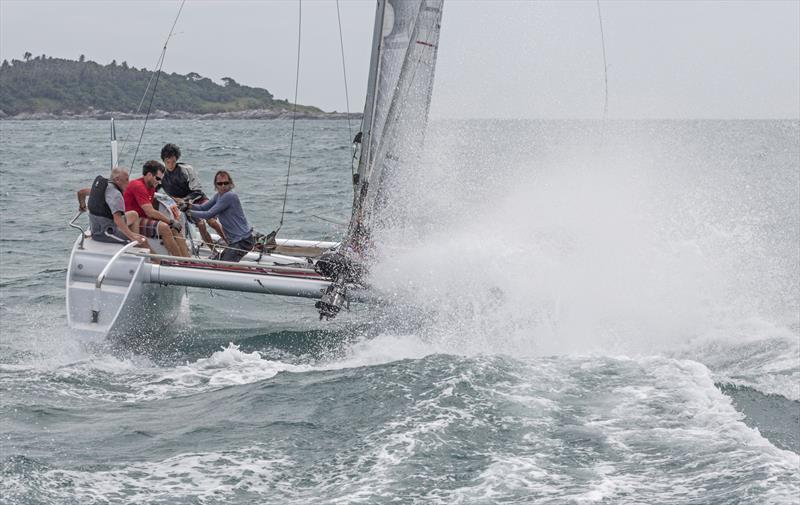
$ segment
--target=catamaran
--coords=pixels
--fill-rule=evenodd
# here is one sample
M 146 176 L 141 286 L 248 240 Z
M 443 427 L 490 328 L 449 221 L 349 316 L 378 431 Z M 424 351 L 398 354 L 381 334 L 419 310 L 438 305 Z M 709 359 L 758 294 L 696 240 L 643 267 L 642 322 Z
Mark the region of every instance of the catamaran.
M 137 243 L 113 244 L 92 240 L 89 232 L 76 224 L 79 214 L 68 223 L 80 232 L 71 250 L 66 280 L 66 299 L 68 326 L 83 333 L 104 337 L 151 334 L 165 330 L 177 319 L 190 288 L 205 288 L 313 299 L 320 318 L 332 319 L 351 302 L 365 301 L 376 296 L 366 283 L 374 232 L 391 221 L 392 204 L 390 195 L 392 183 L 404 165 L 414 162 L 422 146 L 433 86 L 443 0 L 377 0 L 366 100 L 360 131 L 354 139 L 354 155 L 358 160 L 357 170 L 353 175 L 354 194 L 352 214 L 346 233 L 339 242 L 277 238 L 263 242 L 237 263 L 214 260 L 208 251 L 192 246 L 193 257 L 170 256 L 158 239 L 148 239 L 152 252 L 136 247 Z M 112 121 L 112 167 L 117 165 L 116 138 Z M 162 212 L 169 212 L 169 202 L 163 197 L 159 207 Z M 193 231 L 186 227 L 187 241 L 194 246 Z

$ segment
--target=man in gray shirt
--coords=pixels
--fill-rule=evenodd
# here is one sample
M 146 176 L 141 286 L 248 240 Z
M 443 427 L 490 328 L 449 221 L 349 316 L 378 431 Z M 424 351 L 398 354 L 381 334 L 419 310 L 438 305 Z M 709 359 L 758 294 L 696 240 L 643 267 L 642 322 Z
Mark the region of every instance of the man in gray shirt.
M 226 233 L 228 244 L 224 249 L 219 259 L 223 261 L 239 262 L 254 247 L 255 243 L 253 235 L 253 229 L 249 224 L 246 218 L 238 196 L 233 190 L 234 186 L 230 173 L 224 170 L 220 170 L 215 174 L 214 181 L 217 192 L 210 200 L 202 204 L 185 204 L 187 217 L 206 219 L 218 217 Z
M 79 210 L 84 211 L 89 210 L 89 217 L 92 239 L 97 241 L 123 244 L 129 241 L 135 241 L 145 245 L 147 244 L 146 238 L 138 233 L 138 216 L 136 211 L 125 212 L 123 193 L 128 184 L 129 178 L 128 170 L 121 167 L 114 167 L 108 179 L 98 175 L 91 188 L 85 188 L 78 191 Z M 89 196 L 88 208 L 86 202 L 86 196 Z

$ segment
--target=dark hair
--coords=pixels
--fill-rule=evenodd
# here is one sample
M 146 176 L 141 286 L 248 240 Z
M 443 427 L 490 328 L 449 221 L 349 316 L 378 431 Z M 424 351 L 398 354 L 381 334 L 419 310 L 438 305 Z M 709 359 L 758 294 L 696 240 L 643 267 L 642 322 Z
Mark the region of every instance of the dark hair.
M 230 183 L 231 188 L 234 188 L 235 186 L 234 182 L 230 174 L 230 173 L 225 170 L 221 170 L 217 171 L 213 179 L 215 188 L 216 187 L 217 179 L 220 175 L 228 176 L 227 177 L 231 184 Z
M 160 171 L 164 172 L 165 168 L 162 163 L 156 160 L 150 160 L 143 164 L 142 174 L 143 176 L 149 173 L 156 175 Z
M 180 149 L 176 144 L 168 143 L 162 148 L 161 153 L 161 159 L 164 160 L 169 157 L 174 156 L 177 160 L 181 157 L 181 153 Z

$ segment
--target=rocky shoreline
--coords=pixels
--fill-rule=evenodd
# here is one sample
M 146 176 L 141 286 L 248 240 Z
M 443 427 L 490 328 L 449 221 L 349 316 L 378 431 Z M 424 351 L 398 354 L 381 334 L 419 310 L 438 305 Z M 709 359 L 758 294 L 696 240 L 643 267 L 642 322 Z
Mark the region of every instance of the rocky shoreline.
M 186 112 L 170 112 L 159 110 L 150 113 L 149 119 L 231 120 L 237 120 L 241 119 L 254 120 L 292 119 L 293 115 L 292 110 L 280 109 L 257 109 L 217 113 L 202 114 Z M 80 113 L 67 112 L 58 114 L 44 112 L 28 113 L 22 113 L 14 115 L 7 115 L 0 109 L 0 120 L 107 120 L 112 118 L 116 120 L 143 119 L 146 115 L 123 112 L 106 111 L 90 109 Z M 362 113 L 324 112 L 303 112 L 297 111 L 296 119 L 328 120 L 333 119 L 361 119 Z

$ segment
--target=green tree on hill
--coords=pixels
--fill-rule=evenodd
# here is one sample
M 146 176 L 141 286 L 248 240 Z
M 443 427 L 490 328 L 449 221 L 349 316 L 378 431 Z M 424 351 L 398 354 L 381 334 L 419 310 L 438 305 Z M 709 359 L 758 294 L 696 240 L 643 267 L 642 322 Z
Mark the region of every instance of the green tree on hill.
M 13 60 L 0 66 L 0 110 L 11 116 L 21 113 L 77 114 L 90 109 L 129 113 L 135 111 L 154 72 L 129 66 L 125 61 L 119 66 L 115 60 L 105 66 L 81 57 L 78 61 L 43 56 L 31 60 L 31 53 L 25 52 L 25 61 Z M 222 78 L 224 85 L 217 84 L 210 79 L 193 72 L 187 75 L 163 72 L 160 77 L 152 108 L 168 112 L 213 113 L 258 109 L 286 108 L 288 101 L 275 99 L 268 90 L 239 84 L 231 77 Z M 317 113 L 322 111 L 316 107 L 299 106 L 298 111 Z

